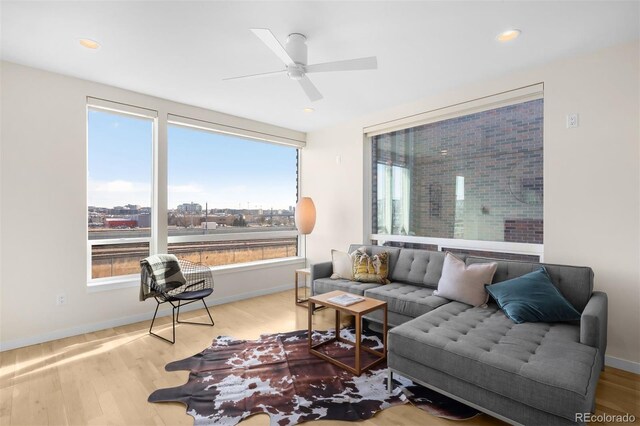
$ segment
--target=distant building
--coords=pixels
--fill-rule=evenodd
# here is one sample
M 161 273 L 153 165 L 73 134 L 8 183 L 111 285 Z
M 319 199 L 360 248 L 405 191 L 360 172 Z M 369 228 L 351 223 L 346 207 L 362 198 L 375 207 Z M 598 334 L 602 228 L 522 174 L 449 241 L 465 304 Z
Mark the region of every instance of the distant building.
M 223 225 L 228 226 L 232 226 L 236 218 L 237 217 L 233 215 L 221 214 L 215 214 L 213 215 L 209 215 L 208 219 L 213 221 L 219 225 L 217 226 Z
M 202 222 L 201 225 L 202 229 L 215 229 L 218 227 L 218 223 L 216 222 Z
M 130 205 L 122 206 L 116 206 L 108 211 L 108 214 L 113 215 L 134 215 L 139 213 L 139 206 L 128 204 Z
M 200 204 L 191 202 L 192 203 L 184 203 L 180 205 L 177 206 L 177 210 L 180 212 L 187 213 L 201 213 L 202 211 L 202 207 Z
M 88 212 L 105 214 L 108 213 L 109 209 L 104 207 L 88 206 Z
M 134 217 L 134 218 L 137 222 L 137 226 L 141 228 L 149 228 L 151 227 L 150 218 L 150 214 L 139 214 Z

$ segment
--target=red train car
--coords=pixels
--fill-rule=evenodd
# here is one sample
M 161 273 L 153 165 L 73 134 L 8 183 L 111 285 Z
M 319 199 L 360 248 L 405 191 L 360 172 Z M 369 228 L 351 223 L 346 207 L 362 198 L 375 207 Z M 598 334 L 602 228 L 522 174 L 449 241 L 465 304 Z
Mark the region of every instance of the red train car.
M 118 218 L 104 218 L 104 224 L 105 228 L 134 228 L 138 227 L 137 220 L 132 219 Z

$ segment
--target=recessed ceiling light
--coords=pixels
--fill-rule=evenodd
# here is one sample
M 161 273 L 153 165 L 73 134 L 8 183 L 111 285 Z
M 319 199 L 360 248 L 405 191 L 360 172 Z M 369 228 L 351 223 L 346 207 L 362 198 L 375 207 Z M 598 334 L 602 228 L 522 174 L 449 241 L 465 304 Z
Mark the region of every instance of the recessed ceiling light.
M 303 112 L 307 113 L 311 113 L 315 111 L 313 108 L 312 108 L 306 107 L 308 108 L 303 108 Z
M 504 31 L 496 36 L 496 39 L 501 42 L 507 42 L 515 39 L 521 34 L 521 30 L 517 29 L 512 29 Z
M 79 43 L 84 47 L 90 49 L 98 49 L 100 48 L 100 44 L 93 40 L 84 38 L 79 40 Z
M 448 150 L 446 149 L 442 149 L 440 152 L 441 155 L 446 156 L 448 154 Z

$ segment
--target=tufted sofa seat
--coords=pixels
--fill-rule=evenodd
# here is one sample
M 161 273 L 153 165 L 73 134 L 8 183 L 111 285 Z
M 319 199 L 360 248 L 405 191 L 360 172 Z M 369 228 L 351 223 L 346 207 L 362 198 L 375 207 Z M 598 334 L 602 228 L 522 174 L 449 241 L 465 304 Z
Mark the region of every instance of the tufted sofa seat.
M 554 284 L 563 295 L 582 314 L 581 321 L 573 323 L 536 323 L 514 324 L 494 303 L 478 308 L 433 295 L 442 272 L 445 253 L 422 250 L 372 246 L 351 245 L 349 253 L 361 247 L 370 253 L 390 251 L 389 277 L 391 284 L 382 285 L 330 279 L 333 267 L 330 261 L 311 266 L 312 293 L 319 294 L 337 289 L 386 301 L 389 313 L 388 362 L 390 372 L 396 372 L 508 422 L 516 424 L 550 425 L 576 424 L 576 413 L 592 412 L 595 405 L 595 391 L 606 349 L 607 307 L 607 294 L 593 291 L 593 271 L 587 267 L 544 264 Z M 540 267 L 540 263 L 489 259 L 459 255 L 468 264 L 492 261 L 499 263 L 493 282 L 499 282 L 523 275 Z M 374 325 L 383 319 L 378 311 L 365 316 L 366 321 Z
M 448 299 L 433 295 L 433 289 L 426 288 L 395 282 L 389 284 L 376 287 L 366 291 L 367 296 L 387 302 L 389 311 L 403 314 L 413 318 L 417 317 L 445 304 L 450 303 Z
M 430 367 L 479 387 L 570 420 L 575 419 L 575 413 L 583 413 L 592 411 L 596 384 L 591 378 L 598 375 L 601 368 L 600 358 L 596 356 L 597 349 L 580 343 L 579 326 L 560 323 L 551 324 L 535 323 L 514 324 L 494 303 L 487 308 L 471 308 L 463 303 L 452 302 L 391 330 L 389 334 L 390 357 L 401 357 L 417 362 L 427 360 Z

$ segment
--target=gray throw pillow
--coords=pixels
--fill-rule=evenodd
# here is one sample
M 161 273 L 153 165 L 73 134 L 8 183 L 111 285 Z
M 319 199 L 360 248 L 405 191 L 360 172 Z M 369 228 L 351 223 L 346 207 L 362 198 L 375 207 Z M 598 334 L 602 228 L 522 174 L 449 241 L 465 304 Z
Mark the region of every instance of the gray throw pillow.
M 467 266 L 464 261 L 447 252 L 445 258 L 442 272 L 437 289 L 433 294 L 448 299 L 468 304 L 474 306 L 481 306 L 486 304 L 489 296 L 484 286 L 491 283 L 497 268 L 497 263 L 493 262 L 489 263 L 480 263 L 472 264 Z

